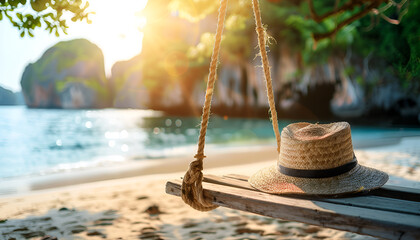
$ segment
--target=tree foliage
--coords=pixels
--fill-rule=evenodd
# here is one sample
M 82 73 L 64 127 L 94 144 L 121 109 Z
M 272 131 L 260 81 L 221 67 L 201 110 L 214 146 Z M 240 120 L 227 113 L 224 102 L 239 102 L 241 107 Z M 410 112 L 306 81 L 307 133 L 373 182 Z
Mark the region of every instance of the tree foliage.
M 385 61 L 392 66 L 391 73 L 399 78 L 400 85 L 406 88 L 417 86 L 417 92 L 420 88 L 419 80 L 420 76 L 420 31 L 418 27 L 420 20 L 420 1 L 412 1 L 404 0 L 400 2 L 376 0 L 360 1 L 355 0 L 339 1 L 334 0 L 312 1 L 294 1 L 260 0 L 263 21 L 267 26 L 267 33 L 279 42 L 287 43 L 290 48 L 299 53 L 304 65 L 318 64 L 328 59 L 332 56 L 343 56 L 350 50 L 362 57 L 371 56 Z M 222 54 L 242 58 L 253 57 L 249 54 L 254 52 L 252 47 L 254 26 L 251 1 L 239 0 L 229 2 L 228 10 L 222 44 Z M 217 9 L 213 4 L 208 8 L 198 7 L 202 4 L 219 3 L 219 0 L 197 0 L 193 1 L 171 0 L 173 9 L 181 12 L 180 17 L 186 16 L 195 17 L 194 21 L 204 19 L 209 16 L 215 17 Z M 189 52 L 192 57 L 198 61 L 207 64 L 206 59 L 210 58 L 213 42 L 213 32 L 203 34 L 201 40 L 196 46 L 191 46 Z M 272 54 L 276 54 L 278 45 L 273 43 L 270 47 Z M 186 4 L 190 7 L 176 8 Z
M 325 32 L 329 32 L 334 30 L 337 22 L 350 16 L 351 12 L 344 13 L 336 18 L 328 18 L 319 23 L 313 19 L 309 17 L 310 13 L 306 2 L 289 2 L 285 1 L 274 4 L 263 0 L 262 7 L 263 20 L 269 25 L 269 30 L 275 38 L 287 44 L 296 51 L 300 52 L 304 63 L 307 64 L 317 64 L 326 60 L 333 54 L 341 54 L 352 43 L 356 32 L 355 27 L 359 23 L 353 22 L 343 27 L 336 33 L 334 37 L 317 40 L 312 37 L 314 33 Z M 317 5 L 316 8 L 324 11 L 330 7 L 332 3 L 324 5 Z
M 0 20 L 8 19 L 12 25 L 20 31 L 20 36 L 24 37 L 26 34 L 32 37 L 34 36 L 33 30 L 37 28 L 43 28 L 51 33 L 54 33 L 58 37 L 61 31 L 66 34 L 68 17 L 73 22 L 85 20 L 89 22 L 88 17 L 90 13 L 86 10 L 90 3 L 79 0 L 71 0 L 67 1 L 61 0 L 0 0 Z
M 334 31 L 337 22 L 347 18 L 353 14 L 352 12 L 346 12 L 334 18 L 327 18 L 319 23 L 309 17 L 310 12 L 306 1 L 261 1 L 261 8 L 263 21 L 267 27 L 267 35 L 273 37 L 271 43 L 271 50 L 276 51 L 276 40 L 288 43 L 295 50 L 301 52 L 303 61 L 307 64 L 318 63 L 322 60 L 326 60 L 333 52 L 336 53 L 344 49 L 353 42 L 356 31 L 357 22 L 349 24 L 343 27 L 337 32 L 333 38 L 328 38 L 315 41 L 312 37 L 314 33 Z M 252 44 L 256 44 L 254 40 L 254 22 L 251 1 L 243 0 L 229 2 L 223 38 L 223 46 L 221 50 L 224 56 L 236 58 L 247 58 L 254 53 Z M 193 57 L 206 64 L 205 59 L 209 59 L 213 43 L 209 38 L 214 33 L 203 33 L 201 40 L 197 45 L 190 48 L 190 52 Z M 210 16 L 216 17 L 217 8 L 211 7 L 213 12 L 209 12 L 209 9 L 201 8 L 194 5 L 203 2 L 207 2 L 210 0 L 198 0 L 189 3 L 190 7 L 182 9 L 173 8 L 171 9 L 184 12 L 180 17 L 185 15 L 197 17 L 193 20 L 202 19 L 207 13 L 207 18 Z M 316 3 L 315 6 L 320 12 L 324 12 L 334 4 L 334 1 L 329 0 L 325 0 L 323 5 Z M 181 0 L 171 0 L 172 6 L 181 6 L 180 2 L 188 4 Z M 213 3 L 218 3 L 218 0 L 212 0 Z
M 365 29 L 372 23 L 369 18 L 362 19 L 358 29 L 358 33 L 355 44 L 355 48 L 363 55 L 372 54 L 384 60 L 393 67 L 391 70 L 400 80 L 401 85 L 405 88 L 416 88 L 409 90 L 420 92 L 420 29 L 418 26 L 420 22 L 420 1 L 409 1 L 408 10 L 400 24 L 396 25 L 390 24 L 382 20 L 376 20 L 373 29 Z M 392 9 L 389 9 L 387 15 L 397 15 Z

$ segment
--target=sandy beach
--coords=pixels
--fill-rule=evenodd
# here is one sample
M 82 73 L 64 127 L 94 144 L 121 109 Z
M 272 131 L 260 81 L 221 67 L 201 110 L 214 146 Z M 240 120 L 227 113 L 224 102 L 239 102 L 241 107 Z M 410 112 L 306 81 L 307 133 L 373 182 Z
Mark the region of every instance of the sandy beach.
M 184 204 L 181 199 L 165 193 L 165 181 L 182 177 L 191 158 L 187 157 L 155 161 L 142 168 L 132 167 L 132 171 L 121 171 L 106 180 L 96 177 L 89 179 L 73 177 L 74 182 L 69 181 L 69 176 L 64 176 L 56 181 L 38 181 L 32 187 L 33 191 L 0 198 L 0 239 L 160 239 L 375 239 L 367 236 L 293 222 L 290 222 L 224 208 L 219 208 L 210 212 L 199 212 Z M 419 151 L 416 147 L 420 138 L 407 138 L 392 146 L 365 149 L 354 151 L 361 164 L 381 169 L 391 175 L 389 184 L 394 184 L 420 188 Z M 258 169 L 275 163 L 276 156 L 275 147 L 259 147 L 230 152 L 208 154 L 205 164 L 205 173 L 220 175 L 230 173 L 249 175 Z M 395 159 L 408 162 L 407 164 L 394 165 Z

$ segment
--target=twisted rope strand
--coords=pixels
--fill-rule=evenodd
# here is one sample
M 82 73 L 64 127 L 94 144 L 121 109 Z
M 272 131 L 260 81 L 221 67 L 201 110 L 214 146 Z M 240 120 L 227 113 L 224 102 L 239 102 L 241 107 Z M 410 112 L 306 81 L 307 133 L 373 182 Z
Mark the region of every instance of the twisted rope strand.
M 265 31 L 262 25 L 260 9 L 258 0 L 252 0 L 252 3 L 254 12 L 256 27 L 256 31 L 258 35 L 258 42 L 262 60 L 265 79 L 266 81 L 267 94 L 269 102 L 270 109 L 273 129 L 276 137 L 277 145 L 277 152 L 280 153 L 280 134 L 278 124 L 277 115 L 273 93 L 272 81 L 270 71 L 270 67 L 267 55 L 265 37 Z
M 202 119 L 198 144 L 197 154 L 193 157 L 197 160 L 192 161 L 183 179 L 181 195 L 183 201 L 195 209 L 201 211 L 209 211 L 219 207 L 213 204 L 211 200 L 205 198 L 203 192 L 202 184 L 203 176 L 202 172 L 203 166 L 205 139 L 209 118 L 214 85 L 216 78 L 217 63 L 220 49 L 220 46 L 227 6 L 227 0 L 221 0 L 219 11 L 214 48 L 209 69 L 209 73 L 205 98 L 205 102 L 203 108 Z M 267 94 L 269 102 L 273 127 L 277 142 L 277 151 L 280 152 L 280 135 L 278 127 L 277 113 L 275 107 L 270 69 L 266 49 L 265 36 L 265 32 L 261 22 L 261 17 L 258 0 L 253 0 L 253 6 L 256 25 L 256 29 L 258 36 L 258 40 L 266 83 L 267 90 Z
M 203 159 L 205 158 L 204 153 L 205 139 L 209 118 L 214 85 L 216 78 L 216 72 L 221 40 L 223 31 L 227 5 L 227 0 L 221 0 L 219 11 L 215 41 L 209 69 L 209 73 L 205 98 L 205 102 L 203 108 L 202 119 L 198 144 L 197 154 L 194 156 L 195 160 L 191 163 L 183 179 L 181 196 L 185 203 L 186 203 L 195 209 L 201 211 L 209 211 L 219 207 L 213 204 L 211 200 L 205 199 L 202 188 L 202 183 L 203 175 L 201 171 L 203 170 Z

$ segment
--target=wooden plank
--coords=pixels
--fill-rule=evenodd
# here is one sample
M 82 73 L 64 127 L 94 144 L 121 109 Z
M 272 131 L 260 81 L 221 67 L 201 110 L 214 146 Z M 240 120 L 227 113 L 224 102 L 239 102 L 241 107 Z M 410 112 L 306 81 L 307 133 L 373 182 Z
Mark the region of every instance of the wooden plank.
M 410 201 L 420 202 L 420 189 L 402 187 L 398 186 L 388 185 L 384 185 L 384 186 L 378 189 L 371 191 L 371 194 L 378 196 L 386 197 L 391 198 L 395 198 L 402 199 Z
M 292 195 L 282 195 L 290 198 L 290 196 L 295 197 L 302 199 L 315 200 L 319 201 L 339 204 L 349 206 L 354 206 L 364 208 L 375 209 L 379 210 L 390 211 L 398 213 L 403 213 L 416 215 L 420 215 L 420 205 L 416 202 L 402 200 L 382 197 L 365 195 L 342 198 L 327 198 L 311 197 Z M 236 179 L 237 178 L 222 177 L 211 175 L 206 175 L 203 180 L 206 182 L 246 189 L 253 191 L 258 191 L 251 186 L 248 182 Z
M 234 174 L 227 174 L 229 175 L 224 175 L 224 177 L 226 177 L 230 178 L 244 181 L 248 181 L 248 179 L 249 177 L 244 175 Z
M 380 196 L 389 198 L 393 198 L 410 201 L 420 202 L 420 189 L 403 187 L 391 185 L 386 184 L 380 188 L 369 192 L 370 195 Z M 243 181 L 247 181 L 248 180 L 248 176 L 235 174 L 228 174 L 223 177 L 235 179 Z
M 256 189 L 251 186 L 247 181 L 244 181 L 228 177 L 222 176 L 223 177 L 207 174 L 203 176 L 205 177 L 204 178 L 203 181 L 206 182 L 228 186 L 232 186 L 234 187 L 241 188 L 245 189 L 252 190 L 256 191 Z
M 204 182 L 203 184 L 205 196 L 213 200 L 214 204 L 235 209 L 254 213 L 275 218 L 280 218 L 292 221 L 296 221 L 326 227 L 380 237 L 392 239 L 420 239 L 420 216 L 370 209 L 366 209 L 353 206 L 345 206 L 321 201 L 289 198 L 276 195 L 272 195 L 260 192 Z M 167 193 L 180 196 L 181 190 L 181 180 L 175 180 L 167 183 L 166 188 Z
M 334 203 L 349 206 L 355 206 L 365 208 L 381 210 L 394 212 L 399 213 L 411 214 L 420 216 L 420 204 L 416 202 L 397 199 L 366 195 L 359 195 L 343 198 L 324 198 L 307 196 L 289 195 L 282 195 L 287 197 L 291 196 L 297 198 L 303 199 L 316 200 L 324 202 Z M 237 178 L 223 177 L 211 175 L 205 175 L 204 180 L 206 182 L 246 189 L 253 191 L 258 191 L 251 186 L 247 181 L 239 180 Z
M 241 180 L 247 181 L 249 177 L 249 176 L 238 174 L 229 174 L 225 175 L 222 175 L 226 177 L 235 178 Z
M 374 209 L 393 212 L 400 213 L 415 215 L 420 216 L 420 204 L 416 202 L 397 199 L 387 198 L 375 196 L 369 196 L 360 196 L 348 198 L 326 199 L 322 199 L 321 201 L 332 203 L 340 204 L 342 205 L 353 206 L 370 209 Z

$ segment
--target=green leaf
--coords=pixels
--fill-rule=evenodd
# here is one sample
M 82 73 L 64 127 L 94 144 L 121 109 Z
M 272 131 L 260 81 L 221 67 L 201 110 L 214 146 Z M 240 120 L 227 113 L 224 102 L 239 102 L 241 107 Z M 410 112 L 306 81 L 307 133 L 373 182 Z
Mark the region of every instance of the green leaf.
M 59 37 L 59 34 L 57 30 L 55 32 L 55 36 L 58 37 Z
M 20 35 L 22 37 L 26 36 L 25 35 L 25 31 L 22 31 Z
M 52 13 L 47 13 L 49 14 L 45 14 L 44 17 L 49 17 L 53 19 L 54 18 L 54 14 Z
M 3 18 L 3 15 L 1 11 L 0 12 L 0 22 Z
M 46 9 L 47 9 L 47 1 L 45 0 L 31 0 L 31 6 L 35 11 L 40 12 Z
M 19 19 L 22 21 L 23 21 L 23 17 L 21 13 L 16 13 L 16 15 L 18 18 Z
M 32 32 L 28 31 L 28 33 L 30 37 L 34 37 L 34 34 Z
M 14 8 L 18 6 L 17 5 L 19 4 L 19 1 L 17 0 L 11 0 L 7 2 Z

